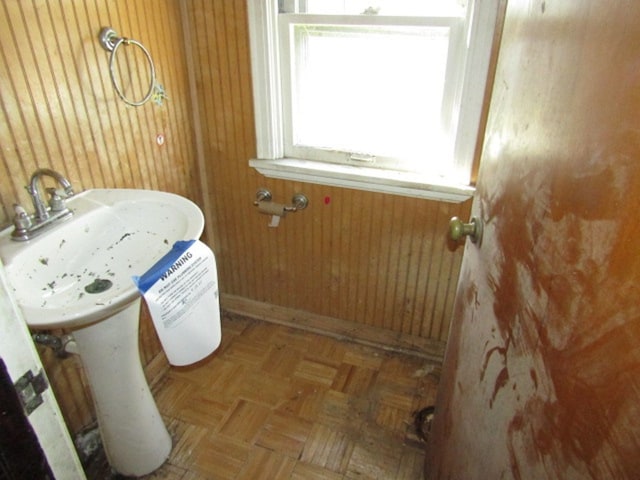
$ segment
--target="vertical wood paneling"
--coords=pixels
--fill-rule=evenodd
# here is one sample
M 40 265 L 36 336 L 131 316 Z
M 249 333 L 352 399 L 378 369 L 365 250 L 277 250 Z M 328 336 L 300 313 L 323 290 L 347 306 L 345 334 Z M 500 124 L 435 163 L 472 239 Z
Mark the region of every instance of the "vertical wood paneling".
M 31 173 L 38 167 L 50 167 L 65 174 L 77 190 L 105 187 L 158 189 L 178 193 L 202 204 L 196 158 L 187 69 L 179 4 L 171 0 L 102 1 L 44 0 L 25 1 L 3 0 L 0 4 L 0 181 L 0 224 L 7 225 L 13 214 L 13 202 L 19 202 L 30 210 L 30 201 L 24 189 Z M 120 35 L 138 40 L 150 51 L 155 64 L 158 80 L 166 88 L 169 98 L 161 107 L 151 103 L 139 108 L 127 107 L 115 94 L 108 75 L 109 54 L 100 47 L 97 37 L 102 26 L 112 26 Z M 93 421 L 94 415 L 89 392 L 77 358 L 59 360 L 44 349 L 39 350 L 70 430 L 76 432 Z M 149 85 L 147 62 L 134 47 L 122 46 L 118 54 L 127 95 L 134 99 L 142 98 Z M 149 363 L 160 351 L 159 342 L 146 312 L 142 315 L 140 348 L 143 364 Z M 155 141 L 158 134 L 165 134 L 165 144 L 159 147 Z
M 447 225 L 450 215 L 469 216 L 469 204 L 458 205 L 263 178 L 246 164 L 255 154 L 249 51 L 245 0 L 223 1 L 186 1 L 185 9 L 190 36 L 199 106 L 204 161 L 207 166 L 207 181 L 215 225 L 214 249 L 218 256 L 222 292 L 237 296 L 307 312 L 442 341 L 446 339 L 462 249 L 451 251 L 446 240 Z M 287 203 L 295 192 L 302 191 L 310 198 L 310 206 L 306 211 L 286 216 L 277 228 L 267 228 L 268 217 L 259 214 L 251 204 L 259 187 L 269 187 L 276 201 Z
M 469 215 L 469 204 L 455 205 L 430 201 L 263 178 L 248 166 L 248 160 L 256 154 L 245 0 L 223 1 L 185 1 L 186 22 L 189 28 L 199 104 L 202 148 L 210 194 L 208 199 L 216 224 L 213 248 L 217 252 L 222 292 L 253 300 L 441 341 L 445 341 L 462 251 L 449 251 L 446 238 L 449 216 L 458 215 L 464 218 Z M 278 202 L 288 203 L 295 192 L 302 191 L 310 198 L 310 208 L 283 218 L 278 228 L 267 228 L 268 217 L 259 214 L 251 203 L 259 187 L 269 188 Z
M 448 250 L 445 236 L 449 215 L 468 216 L 469 205 L 456 205 L 263 178 L 248 167 L 247 162 L 255 153 L 245 0 L 225 1 L 187 2 L 186 7 L 194 57 L 197 95 L 202 101 L 200 115 L 204 161 L 207 166 L 207 181 L 217 226 L 214 248 L 217 252 L 223 292 L 264 302 L 397 331 L 445 340 L 461 253 Z M 258 187 L 269 187 L 277 201 L 286 202 L 299 190 L 307 194 L 312 203 L 306 211 L 285 217 L 278 228 L 267 228 L 268 217 L 259 214 L 251 204 Z

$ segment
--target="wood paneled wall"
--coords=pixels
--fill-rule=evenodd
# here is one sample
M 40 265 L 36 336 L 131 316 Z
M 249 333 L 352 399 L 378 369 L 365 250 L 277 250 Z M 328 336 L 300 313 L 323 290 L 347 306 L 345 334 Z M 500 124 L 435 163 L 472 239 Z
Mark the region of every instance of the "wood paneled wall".
M 249 167 L 247 161 L 256 154 L 247 23 L 246 0 L 185 1 L 185 23 L 189 32 L 202 142 L 202 157 L 206 166 L 207 202 L 212 208 L 210 221 L 214 249 L 217 253 L 223 292 L 296 311 L 306 312 L 397 332 L 445 341 L 462 251 L 448 250 L 446 238 L 448 220 L 452 215 L 469 216 L 469 204 L 459 205 L 265 178 Z M 277 202 L 288 203 L 294 193 L 303 192 L 311 202 L 306 210 L 285 217 L 277 228 L 268 228 L 268 217 L 260 214 L 252 204 L 259 187 L 268 187 Z
M 269 305 L 290 316 L 292 321 L 303 314 L 376 329 L 442 343 L 446 340 L 462 250 L 450 251 L 445 238 L 449 216 L 469 217 L 469 203 L 458 205 L 353 190 L 266 179 L 248 166 L 248 159 L 256 155 L 245 0 L 85 0 L 1 0 L 0 15 L 0 224 L 9 223 L 16 200 L 31 208 L 23 187 L 36 167 L 50 167 L 65 173 L 78 190 L 96 187 L 128 187 L 167 190 L 193 199 L 206 211 L 207 237 L 217 256 L 223 304 Z M 139 108 L 127 107 L 117 96 L 109 81 L 107 54 L 96 39 L 102 26 L 107 26 L 146 45 L 154 60 L 159 80 L 170 97 L 161 107 L 151 103 Z M 51 379 L 72 432 L 88 424 L 94 418 L 79 366 L 74 358 L 60 361 L 42 352 Z M 277 228 L 267 228 L 268 217 L 258 213 L 252 203 L 258 187 L 270 188 L 276 201 L 287 202 L 296 191 L 308 195 L 311 204 L 305 211 L 286 216 Z M 147 317 L 141 324 L 142 363 L 148 364 L 161 350 Z M 131 69 L 131 85 L 145 86 L 145 68 Z M 167 140 L 161 147 L 156 142 L 159 133 Z
M 0 224 L 6 225 L 13 216 L 13 202 L 20 202 L 31 212 L 30 200 L 24 189 L 32 172 L 39 167 L 50 167 L 66 175 L 78 191 L 89 188 L 114 187 L 156 189 L 180 194 L 202 204 L 201 191 L 196 159 L 188 76 L 179 3 L 173 0 L 88 0 L 84 1 L 64 0 L 1 0 L 0 12 Z M 161 106 L 150 103 L 138 108 L 128 106 L 119 99 L 111 84 L 108 67 L 109 53 L 100 46 L 97 36 L 103 26 L 111 26 L 122 36 L 138 40 L 149 50 L 156 68 L 158 80 L 166 88 L 169 99 Z M 41 348 L 46 368 L 70 429 L 74 432 L 93 421 L 93 409 L 77 359 L 70 358 L 60 361 Z M 144 62 L 141 68 L 123 68 L 123 89 L 136 100 L 140 98 L 139 89 L 150 84 Z M 149 363 L 161 349 L 147 318 L 141 325 L 141 353 L 144 364 Z M 133 66 L 140 55 L 136 48 L 121 46 L 117 59 L 130 60 Z M 158 134 L 164 135 L 165 143 L 160 147 L 155 140 Z

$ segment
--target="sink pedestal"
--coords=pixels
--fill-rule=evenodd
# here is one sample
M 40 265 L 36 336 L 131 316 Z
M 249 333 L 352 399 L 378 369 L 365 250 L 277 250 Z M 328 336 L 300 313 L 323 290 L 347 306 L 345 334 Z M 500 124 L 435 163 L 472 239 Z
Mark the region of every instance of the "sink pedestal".
M 138 343 L 140 297 L 123 310 L 104 320 L 72 332 L 76 342 L 94 400 L 100 433 L 109 464 L 117 472 L 124 475 L 141 476 L 154 471 L 166 461 L 172 448 L 172 442 L 147 384 L 140 361 Z

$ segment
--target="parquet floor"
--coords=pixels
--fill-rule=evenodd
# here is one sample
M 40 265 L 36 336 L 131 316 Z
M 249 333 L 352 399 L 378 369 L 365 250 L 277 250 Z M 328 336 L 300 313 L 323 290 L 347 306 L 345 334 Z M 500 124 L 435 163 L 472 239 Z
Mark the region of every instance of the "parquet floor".
M 422 478 L 424 445 L 415 434 L 413 415 L 417 410 L 434 403 L 437 381 L 434 366 L 418 358 L 384 351 L 289 328 L 236 316 L 224 315 L 222 344 L 215 354 L 193 366 L 172 369 L 154 388 L 154 396 L 175 443 L 167 464 L 144 479 L 197 480 L 259 480 L 322 480 L 355 479 L 416 480 Z M 94 473 L 94 479 L 116 478 Z

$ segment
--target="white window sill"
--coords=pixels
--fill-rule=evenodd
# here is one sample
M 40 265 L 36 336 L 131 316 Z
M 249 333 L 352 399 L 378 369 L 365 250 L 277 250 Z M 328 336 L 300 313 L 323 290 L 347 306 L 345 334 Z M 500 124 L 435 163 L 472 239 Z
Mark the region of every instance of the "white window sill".
M 296 159 L 284 158 L 275 160 L 255 159 L 249 160 L 249 165 L 266 177 L 305 182 L 331 186 L 335 186 L 421 198 L 457 203 L 463 202 L 473 196 L 475 188 L 467 185 L 454 185 L 422 178 L 413 173 L 377 169 L 365 167 L 334 164 Z

